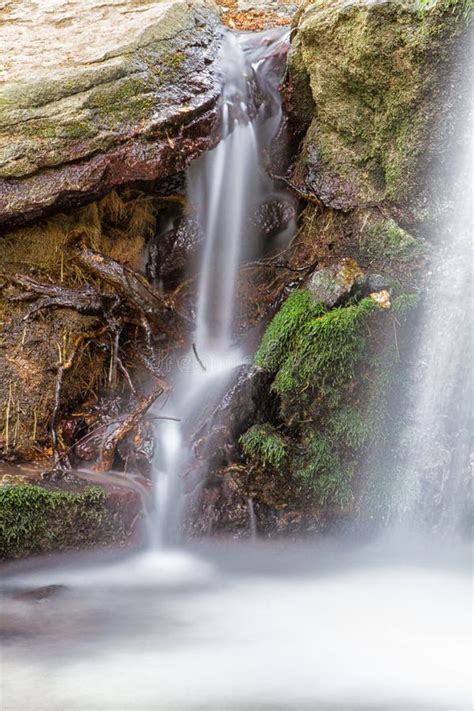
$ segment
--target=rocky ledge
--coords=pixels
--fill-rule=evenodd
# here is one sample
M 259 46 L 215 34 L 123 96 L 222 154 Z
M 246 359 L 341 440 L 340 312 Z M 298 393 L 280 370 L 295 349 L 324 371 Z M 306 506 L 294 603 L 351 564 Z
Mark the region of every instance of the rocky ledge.
M 89 0 L 67 0 L 59 5 L 42 1 L 13 0 L 0 3 L 3 69 L 0 73 L 0 225 L 17 223 L 104 193 L 117 186 L 131 181 L 163 179 L 182 169 L 185 163 L 209 145 L 219 91 L 214 68 L 220 32 L 216 7 L 207 1 L 173 0 L 167 2 L 118 0 L 96 3 Z
M 56 471 L 24 470 L 18 466 L 0 472 L 0 561 L 38 554 L 92 547 L 127 547 L 140 544 L 143 539 L 143 498 L 147 491 L 137 482 L 121 477 L 101 477 L 100 484 L 75 474 Z

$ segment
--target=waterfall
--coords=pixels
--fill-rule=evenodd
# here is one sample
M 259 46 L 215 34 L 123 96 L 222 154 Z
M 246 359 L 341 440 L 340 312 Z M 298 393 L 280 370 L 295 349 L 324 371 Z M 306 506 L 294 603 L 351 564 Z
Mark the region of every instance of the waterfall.
M 470 461 L 472 429 L 471 425 L 472 389 L 472 232 L 473 222 L 472 201 L 474 194 L 474 155 L 472 119 L 470 115 L 461 117 L 462 130 L 456 133 L 460 144 L 452 147 L 450 158 L 441 169 L 445 180 L 443 199 L 447 207 L 432 238 L 434 250 L 429 287 L 424 300 L 417 338 L 417 348 L 410 378 L 411 389 L 407 409 L 407 422 L 400 444 L 403 474 L 395 500 L 395 515 L 452 534 L 466 524 L 471 484 Z
M 188 207 L 204 238 L 194 303 L 194 323 L 188 334 L 188 347 L 168 378 L 173 386 L 166 403 L 156 402 L 156 415 L 175 417 L 157 424 L 154 469 L 155 516 L 149 516 L 151 544 L 147 551 L 67 552 L 4 567 L 0 588 L 0 637 L 2 642 L 0 688 L 1 709 L 42 709 L 50 711 L 105 709 L 169 711 L 271 711 L 376 711 L 451 711 L 472 708 L 472 569 L 470 551 L 463 541 L 428 542 L 405 531 L 370 542 L 363 536 L 308 535 L 305 540 L 254 541 L 258 532 L 252 492 L 242 501 L 250 535 L 249 541 L 207 540 L 174 550 L 184 507 L 186 475 L 193 460 L 190 444 L 193 418 L 205 419 L 228 386 L 246 351 L 239 338 L 238 289 L 241 264 L 261 252 L 263 231 L 246 217 L 279 192 L 265 170 L 265 154 L 281 120 L 278 55 L 287 50 L 287 35 L 279 31 L 253 35 L 225 35 L 222 50 L 221 142 L 191 165 L 188 174 Z M 421 504 L 453 526 L 456 504 L 464 495 L 470 367 L 469 230 L 472 169 L 472 132 L 460 147 L 464 157 L 446 185 L 453 197 L 435 244 L 431 281 L 418 330 L 410 403 L 405 403 L 406 429 L 400 447 L 404 477 L 398 484 L 398 514 L 416 517 Z
M 282 114 L 281 101 L 278 89 L 281 78 L 281 63 L 273 60 L 286 55 L 288 45 L 288 31 L 275 30 L 255 35 L 226 33 L 223 38 L 220 60 L 222 87 L 220 126 L 221 139 L 216 148 L 207 152 L 190 166 L 187 177 L 189 211 L 200 227 L 204 240 L 196 298 L 195 329 L 191 339 L 192 347 L 187 358 L 181 360 L 172 377 L 173 391 L 166 408 L 166 414 L 179 420 L 162 422 L 157 430 L 157 454 L 155 460 L 155 496 L 156 520 L 152 524 L 152 540 L 159 545 L 173 541 L 176 537 L 182 505 L 182 477 L 191 456 L 183 433 L 187 422 L 196 412 L 217 400 L 233 369 L 245 361 L 234 336 L 236 316 L 235 310 L 239 267 L 243 260 L 256 256 L 258 233 L 247 218 L 255 208 L 278 193 L 273 180 L 266 174 L 262 160 L 281 122 Z

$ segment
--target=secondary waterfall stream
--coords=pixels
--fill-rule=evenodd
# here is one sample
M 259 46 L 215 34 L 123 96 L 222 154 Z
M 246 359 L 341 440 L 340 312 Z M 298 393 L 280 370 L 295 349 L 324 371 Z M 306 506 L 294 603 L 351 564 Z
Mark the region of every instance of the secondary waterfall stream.
M 416 355 L 410 378 L 410 391 L 406 408 L 406 426 L 399 443 L 403 473 L 394 496 L 394 515 L 415 525 L 438 529 L 448 535 L 465 532 L 469 526 L 472 479 L 472 385 L 473 328 L 472 313 L 472 254 L 474 175 L 473 88 L 472 79 L 467 84 L 466 96 L 471 97 L 458 120 L 455 145 L 451 146 L 449 161 L 440 169 L 446 181 L 445 195 L 446 209 L 430 239 L 433 249 L 429 283 L 418 325 Z
M 157 427 L 158 444 L 155 465 L 156 517 L 151 526 L 159 532 L 157 538 L 151 531 L 154 542 L 160 544 L 173 542 L 176 537 L 182 505 L 180 481 L 188 454 L 182 434 L 189 417 L 217 396 L 234 368 L 243 362 L 244 356 L 235 340 L 234 333 L 238 269 L 242 260 L 258 254 L 257 231 L 247 219 L 253 210 L 278 194 L 278 188 L 268 175 L 262 162 L 281 122 L 282 114 L 279 86 L 283 65 L 275 59 L 286 55 L 288 47 L 288 31 L 273 30 L 257 35 L 228 33 L 224 36 L 220 60 L 223 85 L 221 104 L 221 139 L 217 146 L 192 164 L 188 172 L 188 197 L 191 214 L 199 226 L 204 241 L 197 290 L 196 321 L 192 350 L 172 375 L 173 392 L 163 413 L 180 421 L 169 421 Z

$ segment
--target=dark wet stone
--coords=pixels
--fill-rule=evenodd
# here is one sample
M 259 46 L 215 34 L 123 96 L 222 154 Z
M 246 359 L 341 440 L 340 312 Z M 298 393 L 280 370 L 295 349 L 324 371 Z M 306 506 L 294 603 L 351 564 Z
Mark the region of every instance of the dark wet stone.
M 386 290 L 390 290 L 392 284 L 391 280 L 387 278 L 382 275 L 376 274 L 370 274 L 367 278 L 367 289 L 369 293 L 382 291 Z
M 193 264 L 203 240 L 203 233 L 197 220 L 191 216 L 182 216 L 177 228 L 155 236 L 150 242 L 148 248 L 148 259 L 146 267 L 146 272 L 149 279 L 155 281 L 162 279 L 167 286 L 177 282 L 184 272 Z
M 295 218 L 296 214 L 295 206 L 289 201 L 277 198 L 257 206 L 249 218 L 249 222 L 252 229 L 254 231 L 262 237 L 269 239 L 275 236 L 287 228 L 291 220 Z
M 235 376 L 212 413 L 206 413 L 205 421 L 199 424 L 192 437 L 194 442 L 195 452 L 199 459 L 211 459 L 211 465 L 218 465 L 231 460 L 234 453 L 233 449 L 238 438 L 250 425 L 258 414 L 263 417 L 274 405 L 274 399 L 270 393 L 269 387 L 271 376 L 267 373 L 252 366 L 245 365 L 238 368 Z
M 193 442 L 194 461 L 186 473 L 184 483 L 185 493 L 195 492 L 200 488 L 200 494 L 194 499 L 192 508 L 189 512 L 186 528 L 190 534 L 210 532 L 218 520 L 233 521 L 236 529 L 248 518 L 248 504 L 246 500 L 242 502 L 232 489 L 232 481 L 225 472 L 225 468 L 239 461 L 240 455 L 237 444 L 240 436 L 258 417 L 270 418 L 276 406 L 275 400 L 270 391 L 270 375 L 252 366 L 245 365 L 236 369 L 235 375 L 212 412 L 206 412 L 200 421 L 196 423 L 190 438 Z
M 41 602 L 63 593 L 67 590 L 66 586 L 55 584 L 20 592 L 14 595 L 14 600 L 25 602 Z

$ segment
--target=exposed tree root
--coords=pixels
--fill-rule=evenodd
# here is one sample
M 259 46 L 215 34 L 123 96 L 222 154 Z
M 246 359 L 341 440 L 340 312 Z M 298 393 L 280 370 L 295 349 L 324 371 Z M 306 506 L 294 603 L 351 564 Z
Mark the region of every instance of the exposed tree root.
M 155 339 L 166 337 L 175 342 L 179 336 L 181 319 L 178 313 L 178 328 L 174 309 L 147 281 L 143 275 L 133 269 L 94 251 L 87 244 L 87 233 L 82 230 L 71 231 L 69 246 L 79 267 L 89 274 L 94 282 L 73 288 L 62 284 L 43 282 L 24 274 L 2 274 L 5 282 L 16 286 L 16 292 L 5 297 L 12 302 L 32 302 L 21 313 L 19 320 L 27 321 L 43 310 L 60 309 L 71 309 L 83 316 L 94 317 L 103 322 L 97 331 L 80 333 L 68 346 L 66 339 L 63 346 L 58 345 L 59 357 L 57 364 L 51 366 L 56 372 L 49 429 L 53 456 L 56 464 L 62 462 L 65 466 L 69 460 L 62 440 L 60 418 L 66 373 L 76 366 L 83 351 L 81 345 L 85 340 L 105 336 L 98 347 L 111 349 L 108 372 L 104 374 L 109 390 L 117 387 L 117 374 L 119 370 L 135 398 L 138 391 L 120 354 L 126 346 L 126 363 L 132 351 L 137 362 L 153 376 L 155 388 L 149 396 L 140 397 L 137 407 L 102 441 L 97 469 L 104 472 L 112 467 L 117 446 L 137 425 L 143 415 L 160 395 L 169 391 L 171 386 L 163 379 L 154 346 Z M 130 325 L 140 328 L 145 334 L 137 348 L 137 335 L 130 337 Z
M 93 285 L 85 285 L 81 288 L 73 289 L 67 287 L 39 282 L 29 276 L 20 274 L 15 274 L 7 278 L 11 281 L 25 289 L 26 293 L 8 298 L 12 301 L 25 301 L 36 300 L 36 302 L 21 319 L 25 321 L 41 310 L 48 308 L 71 308 L 84 315 L 101 315 L 119 305 L 118 297 L 100 294 Z
M 164 390 L 158 386 L 148 395 L 141 400 L 134 409 L 118 426 L 114 428 L 112 432 L 105 437 L 101 445 L 99 461 L 95 467 L 95 471 L 104 472 L 110 470 L 113 466 L 116 449 L 120 442 L 133 430 L 137 427 L 140 421 L 159 396 L 163 394 Z
M 76 229 L 71 235 L 71 242 L 75 247 L 75 253 L 79 262 L 87 271 L 113 287 L 119 297 L 127 302 L 129 306 L 138 312 L 141 316 L 145 316 L 153 322 L 164 309 L 171 309 L 171 306 L 147 280 L 142 274 L 108 257 L 95 252 L 86 245 L 86 234 Z

